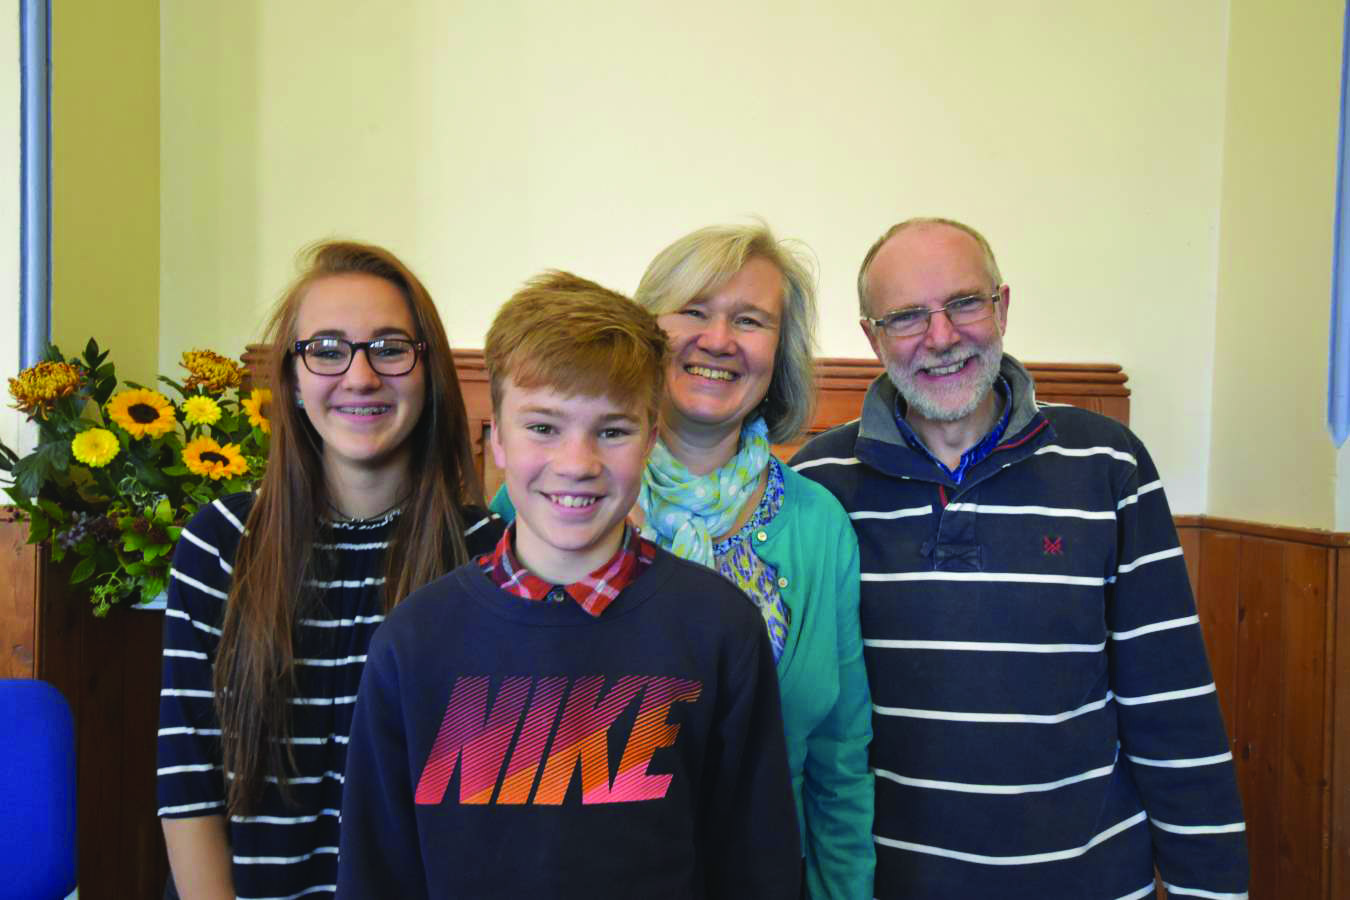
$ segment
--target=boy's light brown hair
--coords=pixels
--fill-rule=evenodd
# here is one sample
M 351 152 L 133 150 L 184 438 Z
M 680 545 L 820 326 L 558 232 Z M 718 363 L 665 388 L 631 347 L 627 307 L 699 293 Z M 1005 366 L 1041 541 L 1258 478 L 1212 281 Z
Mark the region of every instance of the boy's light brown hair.
M 530 280 L 500 308 L 489 330 L 484 351 L 494 413 L 500 414 L 505 381 L 509 378 L 515 386 L 528 389 L 546 387 L 567 395 L 606 396 L 619 404 L 643 409 L 654 426 L 662 403 L 669 350 L 667 339 L 655 316 L 625 296 L 567 271 L 550 270 Z

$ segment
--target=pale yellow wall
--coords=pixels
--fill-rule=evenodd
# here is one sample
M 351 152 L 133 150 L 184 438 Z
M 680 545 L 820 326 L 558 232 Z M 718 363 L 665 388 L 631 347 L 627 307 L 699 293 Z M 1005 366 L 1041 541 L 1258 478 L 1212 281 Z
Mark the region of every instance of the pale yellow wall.
M 52 3 L 52 329 L 54 342 L 68 355 L 80 350 L 91 335 L 112 352 L 121 378 L 150 383 L 156 374 L 159 324 L 159 0 L 123 0 L 117 3 L 75 0 Z M 190 311 L 191 299 L 178 298 Z
M 20 111 L 19 0 L 0 1 L 0 46 L 10 52 L 0 52 L 0 170 L 10 176 L 0 180 L 0 235 L 10 235 L 9 241 L 0 242 L 0 293 L 4 322 L 0 329 L 0 440 L 14 449 L 19 446 L 22 417 L 8 405 L 7 380 L 19 370 L 19 308 L 20 274 L 19 251 L 20 191 Z M 6 498 L 0 493 L 0 503 Z
M 1132 376 L 1136 427 L 1154 451 L 1178 511 L 1201 512 L 1207 493 L 1227 0 L 1036 4 L 841 1 L 820 5 L 692 0 L 681 4 L 515 1 L 486 4 L 415 0 L 392 7 L 349 0 L 248 0 L 227 5 L 165 0 L 163 10 L 160 360 L 167 367 L 185 345 L 209 345 L 237 353 L 290 275 L 296 248 L 324 235 L 352 235 L 387 244 L 401 253 L 432 287 L 456 345 L 479 347 L 495 307 L 525 278 L 543 267 L 566 267 L 629 291 L 654 252 L 691 227 L 756 214 L 814 247 L 821 264 L 825 355 L 868 356 L 857 325 L 852 279 L 865 248 L 891 222 L 917 213 L 963 217 L 989 233 L 1014 289 L 1008 349 L 1030 360 L 1120 361 Z
M 1324 424 L 1341 35 L 1345 5 L 1337 0 L 1304 0 L 1298 4 L 1270 0 L 1232 0 L 1228 75 L 1213 406 L 1213 433 L 1208 510 L 1213 515 L 1311 527 L 1335 528 L 1335 452 Z

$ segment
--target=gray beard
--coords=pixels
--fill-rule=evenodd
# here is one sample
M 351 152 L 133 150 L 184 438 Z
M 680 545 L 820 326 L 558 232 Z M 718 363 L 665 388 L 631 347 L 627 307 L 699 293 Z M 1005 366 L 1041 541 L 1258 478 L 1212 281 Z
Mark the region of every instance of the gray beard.
M 938 422 L 955 422 L 972 415 L 984 401 L 999 376 L 1002 353 L 1001 339 L 985 347 L 975 358 L 976 378 L 967 402 L 956 408 L 941 404 L 933 395 L 919 388 L 914 378 L 899 369 L 898 365 L 888 361 L 887 374 L 892 384 L 911 410 L 928 420 Z

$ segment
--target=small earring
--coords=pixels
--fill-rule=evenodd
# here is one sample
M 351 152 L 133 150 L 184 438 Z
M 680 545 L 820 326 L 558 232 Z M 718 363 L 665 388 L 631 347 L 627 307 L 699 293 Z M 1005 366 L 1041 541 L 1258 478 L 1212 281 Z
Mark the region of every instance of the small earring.
M 302 395 L 297 391 L 295 394 L 295 404 L 297 408 L 304 409 L 304 403 Z

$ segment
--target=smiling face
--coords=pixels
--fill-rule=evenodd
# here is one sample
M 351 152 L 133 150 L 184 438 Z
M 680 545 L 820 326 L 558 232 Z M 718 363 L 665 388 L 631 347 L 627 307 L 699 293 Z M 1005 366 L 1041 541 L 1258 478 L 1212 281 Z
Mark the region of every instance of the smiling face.
M 422 413 L 427 397 L 425 366 L 420 357 L 410 373 L 392 377 L 374 372 L 364 351 L 357 351 L 344 375 L 314 375 L 299 358 L 293 360 L 296 381 L 306 416 L 321 439 L 324 467 L 331 480 L 350 481 L 353 475 L 375 471 L 405 476 L 410 452 L 408 440 Z M 408 302 L 393 283 L 366 274 L 343 274 L 321 278 L 305 289 L 296 320 L 296 338 L 336 337 L 355 342 L 387 336 L 418 340 Z
M 954 327 L 944 314 L 932 314 L 926 334 L 894 339 L 866 321 L 862 326 L 879 360 L 886 366 L 888 376 L 909 406 L 909 416 L 944 423 L 969 421 L 987 415 L 994 402 L 991 389 L 998 377 L 1007 312 L 1008 288 L 1002 285 L 993 317 L 961 328 Z M 867 273 L 868 316 L 876 318 L 906 307 L 938 308 L 954 298 L 992 292 L 994 288 L 980 246 L 966 233 L 946 225 L 917 225 L 897 233 L 877 253 Z
M 678 433 L 693 430 L 737 430 L 768 392 L 773 374 L 783 309 L 783 278 L 777 267 L 764 258 L 753 257 L 723 285 L 686 303 L 681 309 L 659 316 L 659 323 L 670 339 L 672 355 L 667 374 L 666 426 Z
M 508 378 L 503 382 L 500 407 L 492 422 L 490 444 L 497 465 L 503 470 L 508 494 L 516 510 L 516 551 L 524 565 L 540 577 L 557 584 L 573 583 L 601 566 L 617 551 L 626 518 L 637 497 L 646 458 L 656 435 L 640 403 L 620 404 L 605 396 L 564 395 L 549 387 L 521 388 Z

